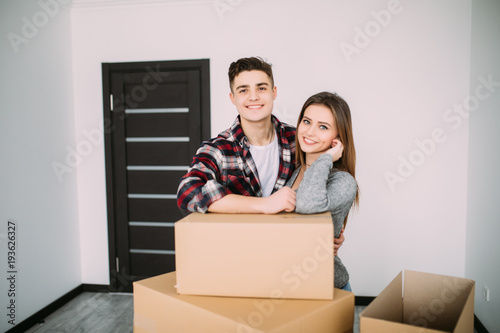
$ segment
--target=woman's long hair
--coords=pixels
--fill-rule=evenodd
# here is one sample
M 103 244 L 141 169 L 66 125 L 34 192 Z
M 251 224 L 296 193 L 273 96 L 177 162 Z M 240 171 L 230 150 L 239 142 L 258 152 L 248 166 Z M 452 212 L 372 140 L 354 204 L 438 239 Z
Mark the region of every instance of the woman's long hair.
M 352 123 L 350 109 L 345 100 L 335 93 L 325 92 L 320 92 L 308 98 L 301 109 L 297 124 L 297 128 L 298 128 L 304 116 L 305 110 L 312 105 L 323 105 L 331 110 L 337 126 L 338 135 L 344 147 L 342 156 L 339 160 L 335 161 L 333 165 L 336 169 L 348 172 L 355 180 L 356 155 L 353 136 Z M 298 135 L 296 135 L 296 161 L 297 167 L 298 167 L 306 163 L 305 154 L 300 147 Z M 357 206 L 359 203 L 359 187 L 353 204 Z M 347 215 L 344 224 L 345 225 L 347 221 Z

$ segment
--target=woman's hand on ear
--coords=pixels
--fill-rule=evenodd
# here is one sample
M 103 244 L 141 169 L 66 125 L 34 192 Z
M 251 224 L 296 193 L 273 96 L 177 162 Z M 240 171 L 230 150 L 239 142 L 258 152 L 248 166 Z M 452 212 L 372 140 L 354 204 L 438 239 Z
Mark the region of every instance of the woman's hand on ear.
M 341 141 L 337 138 L 338 139 L 334 139 L 332 143 L 332 148 L 328 149 L 326 153 L 330 154 L 332 157 L 333 162 L 337 161 L 338 160 L 342 157 L 343 149 L 343 145 Z

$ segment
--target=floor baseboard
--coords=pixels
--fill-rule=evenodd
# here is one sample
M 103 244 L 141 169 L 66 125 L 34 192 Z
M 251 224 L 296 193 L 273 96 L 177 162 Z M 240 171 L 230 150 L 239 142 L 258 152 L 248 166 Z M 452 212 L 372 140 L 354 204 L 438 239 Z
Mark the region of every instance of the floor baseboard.
M 110 290 L 109 285 L 105 285 L 89 284 L 84 284 L 82 285 L 84 293 L 85 292 L 103 292 L 108 293 Z
M 355 305 L 358 306 L 366 306 L 370 304 L 375 298 L 376 297 L 362 296 L 355 296 Z
M 481 322 L 476 316 L 475 314 L 474 316 L 474 327 L 477 333 L 489 333 L 488 331 Z
M 80 285 L 67 293 L 58 299 L 48 305 L 28 318 L 17 324 L 7 331 L 5 333 L 20 333 L 24 332 L 35 325 L 42 322 L 45 318 L 58 309 L 70 301 L 83 292 L 83 285 Z

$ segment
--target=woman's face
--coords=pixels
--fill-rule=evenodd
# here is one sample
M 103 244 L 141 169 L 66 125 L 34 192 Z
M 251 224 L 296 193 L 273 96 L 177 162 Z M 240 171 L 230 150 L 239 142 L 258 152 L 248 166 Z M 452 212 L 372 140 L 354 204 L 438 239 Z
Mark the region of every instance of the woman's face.
M 313 104 L 306 108 L 304 115 L 297 129 L 298 140 L 303 153 L 317 155 L 316 157 L 323 153 L 332 147 L 332 141 L 338 137 L 337 123 L 336 125 L 331 109 L 323 105 L 317 105 Z

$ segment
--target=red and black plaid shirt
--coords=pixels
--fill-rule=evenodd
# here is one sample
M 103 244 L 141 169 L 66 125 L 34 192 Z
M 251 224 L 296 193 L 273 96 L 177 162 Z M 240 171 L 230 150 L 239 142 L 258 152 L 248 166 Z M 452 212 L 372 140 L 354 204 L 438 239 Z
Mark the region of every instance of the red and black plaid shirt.
M 239 195 L 262 197 L 262 190 L 256 167 L 250 152 L 250 145 L 248 139 L 242 131 L 239 115 L 231 127 L 218 135 L 215 139 L 204 141 L 196 153 L 187 174 L 181 178 L 177 194 L 177 201 L 179 208 L 193 212 L 205 212 L 212 203 L 228 194 L 241 194 Z M 280 154 L 280 160 L 278 177 L 274 186 L 273 193 L 283 187 L 294 171 L 295 161 L 295 127 L 280 122 L 276 117 L 272 116 L 272 120 L 277 134 Z

